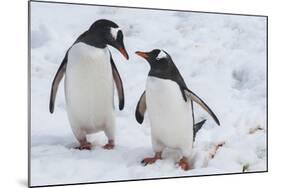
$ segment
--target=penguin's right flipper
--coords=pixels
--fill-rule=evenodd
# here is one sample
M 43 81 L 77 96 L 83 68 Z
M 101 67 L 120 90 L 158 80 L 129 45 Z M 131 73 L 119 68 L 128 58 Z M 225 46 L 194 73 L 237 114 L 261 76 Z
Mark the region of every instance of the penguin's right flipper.
M 142 124 L 144 117 L 144 116 L 146 109 L 146 96 L 145 91 L 144 91 L 139 100 L 136 108 L 135 115 L 136 119 L 138 122 L 138 123 Z
M 113 77 L 114 79 L 118 94 L 119 102 L 119 109 L 122 110 L 123 110 L 125 101 L 123 85 L 122 81 L 116 66 L 110 53 L 110 59 L 112 70 Z
M 66 69 L 67 62 L 68 56 L 68 52 L 67 52 L 59 68 L 56 73 L 56 74 L 52 83 L 51 93 L 50 96 L 49 109 L 50 113 L 53 113 L 54 111 L 54 107 L 56 96 L 57 91 L 59 84 L 63 77 L 65 73 Z
M 201 107 L 209 113 L 217 124 L 218 125 L 220 125 L 220 123 L 218 119 L 214 113 L 208 106 L 205 102 L 194 93 L 190 90 L 186 88 L 185 87 L 185 91 L 184 89 L 186 95 L 193 101 L 200 105 Z
M 194 133 L 193 136 L 193 140 L 195 140 L 195 139 L 197 132 L 201 129 L 203 125 L 206 121 L 206 119 L 203 120 L 195 124 L 193 128 Z

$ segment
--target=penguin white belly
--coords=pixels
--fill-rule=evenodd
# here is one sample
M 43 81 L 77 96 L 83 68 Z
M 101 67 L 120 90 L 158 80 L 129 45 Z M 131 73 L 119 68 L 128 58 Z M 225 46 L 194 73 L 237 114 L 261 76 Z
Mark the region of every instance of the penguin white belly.
M 185 102 L 179 87 L 177 83 L 173 81 L 166 79 L 162 79 L 151 76 L 148 76 L 146 87 L 146 100 L 148 115 L 150 120 L 151 126 L 151 135 L 153 140 L 166 147 L 181 149 L 184 155 L 189 155 L 191 151 L 193 142 L 193 124 L 191 104 L 189 99 Z
M 107 48 L 103 49 L 96 48 L 83 43 L 77 43 L 69 50 L 68 57 L 68 62 L 66 70 L 65 86 L 66 106 L 69 120 L 73 130 L 82 130 L 88 134 L 104 130 L 107 123 L 112 123 L 114 118 L 113 101 L 113 83 L 112 70 L 110 62 L 110 55 Z

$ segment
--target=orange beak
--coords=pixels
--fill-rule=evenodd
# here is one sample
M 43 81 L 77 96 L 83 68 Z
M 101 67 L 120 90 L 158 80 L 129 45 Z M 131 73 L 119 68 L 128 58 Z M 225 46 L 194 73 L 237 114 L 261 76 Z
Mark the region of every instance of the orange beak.
M 122 47 L 118 49 L 123 56 L 128 60 L 129 58 L 128 54 L 125 49 L 126 48 L 122 48 Z
M 138 51 L 134 53 L 136 53 L 136 54 L 144 58 L 145 59 L 147 59 L 149 57 L 147 53 Z

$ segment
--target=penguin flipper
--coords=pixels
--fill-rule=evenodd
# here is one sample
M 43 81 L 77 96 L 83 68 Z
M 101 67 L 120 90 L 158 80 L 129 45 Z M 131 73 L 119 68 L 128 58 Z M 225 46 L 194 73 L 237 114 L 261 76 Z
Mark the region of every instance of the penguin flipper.
M 136 108 L 135 115 L 136 119 L 138 123 L 142 124 L 144 117 L 144 116 L 146 109 L 147 105 L 146 107 L 146 96 L 145 91 L 144 91 L 139 100 Z
M 112 57 L 110 53 L 110 59 L 112 70 L 113 77 L 114 79 L 118 94 L 119 102 L 119 109 L 122 110 L 123 110 L 125 101 L 123 85 L 121 78 L 117 69 L 114 62 Z
M 53 81 L 52 84 L 51 92 L 50 96 L 49 109 L 50 113 L 53 113 L 54 111 L 54 105 L 56 97 L 57 90 L 60 82 L 62 79 L 64 75 L 66 70 L 67 60 L 68 52 L 67 52 L 60 66 L 57 71 Z
M 194 93 L 190 90 L 186 88 L 185 87 L 185 92 L 186 96 L 190 98 L 190 99 L 198 104 L 211 115 L 215 122 L 219 125 L 220 125 L 220 123 L 218 119 L 211 109 L 209 108 L 207 104 Z

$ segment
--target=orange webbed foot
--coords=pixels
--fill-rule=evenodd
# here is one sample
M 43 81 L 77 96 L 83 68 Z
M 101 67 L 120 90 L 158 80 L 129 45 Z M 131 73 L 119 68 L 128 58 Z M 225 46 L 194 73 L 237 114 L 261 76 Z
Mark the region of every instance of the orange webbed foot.
M 76 149 L 83 150 L 91 150 L 92 146 L 92 144 L 88 142 L 87 142 L 80 144 L 80 146 L 74 148 Z
M 107 144 L 103 146 L 103 148 L 109 150 L 114 149 L 115 145 L 113 140 L 109 140 Z
M 156 153 L 154 157 L 150 157 L 144 158 L 141 162 L 145 167 L 146 165 L 155 163 L 157 160 L 161 160 L 162 159 L 161 154 L 162 153 Z
M 183 157 L 178 163 L 178 164 L 182 169 L 186 171 L 190 169 L 191 169 L 190 165 L 185 157 Z

